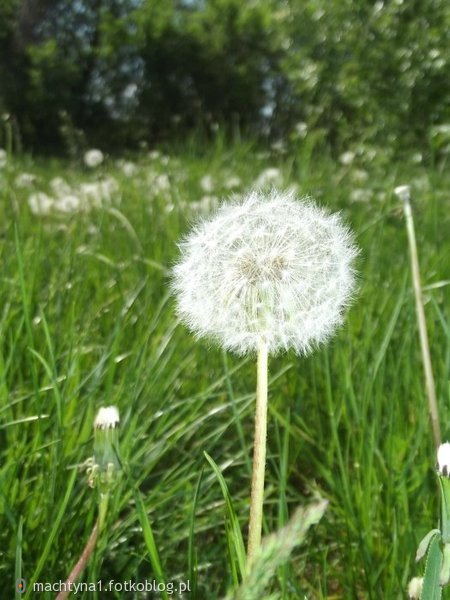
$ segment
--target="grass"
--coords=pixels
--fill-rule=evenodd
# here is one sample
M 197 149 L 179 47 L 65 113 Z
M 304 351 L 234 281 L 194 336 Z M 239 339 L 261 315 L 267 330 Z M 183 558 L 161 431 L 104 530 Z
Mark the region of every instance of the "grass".
M 312 501 L 318 493 L 330 502 L 325 514 L 272 582 L 272 591 L 278 599 L 404 598 L 407 582 L 424 568 L 413 563 L 418 541 L 438 522 L 437 481 L 434 470 L 435 457 L 425 396 L 404 223 L 393 188 L 400 183 L 412 183 L 423 286 L 427 289 L 426 309 L 443 435 L 447 440 L 450 433 L 450 237 L 449 177 L 444 165 L 412 163 L 407 156 L 394 162 L 383 152 L 358 154 L 353 164 L 345 167 L 320 148 L 304 144 L 280 156 L 260 151 L 248 142 L 229 147 L 220 142 L 207 147 L 192 143 L 170 151 L 170 161 L 136 156 L 136 173 L 126 176 L 111 158 L 96 172 L 62 162 L 14 158 L 0 173 L 0 207 L 2 272 L 0 295 L 0 582 L 11 598 L 17 576 L 47 583 L 66 579 L 97 519 L 95 493 L 86 484 L 86 473 L 78 468 L 92 455 L 92 422 L 99 406 L 116 404 L 121 414 L 121 455 L 127 469 L 111 499 L 107 528 L 83 577 L 83 581 L 192 581 L 191 599 L 222 598 L 239 578 L 240 543 L 236 527 L 240 525 L 245 540 L 247 535 L 255 384 L 254 360 L 235 357 L 197 341 L 176 321 L 167 276 L 177 255 L 177 242 L 198 215 L 202 176 L 209 173 L 214 181 L 210 195 L 229 195 L 226 183 L 232 174 L 240 177 L 237 193 L 246 190 L 267 166 L 280 168 L 280 185 L 294 185 L 334 210 L 339 208 L 354 230 L 360 247 L 360 293 L 343 326 L 331 344 L 302 359 L 290 354 L 270 360 L 268 463 L 266 481 L 264 533 L 282 528 L 296 508 Z M 33 188 L 48 192 L 51 178 L 62 175 L 71 186 L 111 175 L 118 181 L 112 204 L 88 213 L 33 215 L 26 201 L 32 190 L 18 187 L 16 177 L 25 170 L 39 177 Z M 158 186 L 155 176 L 168 174 L 170 187 Z M 102 599 L 106 596 L 90 591 L 78 597 Z M 123 598 L 123 592 L 110 592 L 106 597 Z

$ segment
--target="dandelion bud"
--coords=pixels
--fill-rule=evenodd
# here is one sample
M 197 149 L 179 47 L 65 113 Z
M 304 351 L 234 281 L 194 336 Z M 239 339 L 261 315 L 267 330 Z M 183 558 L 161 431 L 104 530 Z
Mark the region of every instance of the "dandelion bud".
M 408 583 L 408 596 L 410 600 L 418 600 L 420 599 L 423 586 L 423 577 L 415 577 Z
M 349 231 L 337 214 L 330 214 L 308 199 L 296 200 L 294 193 L 272 190 L 268 195 L 257 189 L 238 202 L 222 205 L 213 217 L 203 220 L 180 246 L 182 255 L 180 262 L 175 268 L 172 286 L 177 298 L 178 314 L 198 336 L 207 336 L 218 342 L 225 348 L 243 354 L 256 351 L 261 343 L 266 344 L 269 352 L 274 353 L 292 348 L 299 354 L 306 354 L 314 346 L 328 338 L 342 319 L 344 309 L 350 302 L 355 285 L 352 263 L 357 251 Z
M 445 477 L 450 477 L 450 443 L 447 442 L 440 445 L 437 451 L 438 474 Z
M 118 410 L 115 406 L 101 407 L 94 421 L 94 461 L 95 477 L 102 487 L 110 484 L 121 469 L 118 453 L 118 442 L 119 415 Z
M 411 190 L 409 185 L 399 185 L 401 186 L 397 186 L 394 190 L 395 195 L 399 198 L 400 201 L 405 202 L 409 202 L 411 197 Z

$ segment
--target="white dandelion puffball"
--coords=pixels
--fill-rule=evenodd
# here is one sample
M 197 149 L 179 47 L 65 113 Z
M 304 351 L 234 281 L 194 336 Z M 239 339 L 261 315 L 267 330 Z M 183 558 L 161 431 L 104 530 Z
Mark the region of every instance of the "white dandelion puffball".
M 271 191 L 268 195 L 256 189 L 239 201 L 222 205 L 213 217 L 203 220 L 180 245 L 181 257 L 173 272 L 172 287 L 177 299 L 177 310 L 180 317 L 199 337 L 206 336 L 218 342 L 225 348 L 243 354 L 257 350 L 261 343 L 267 344 L 269 352 L 273 353 L 291 348 L 299 354 L 304 354 L 329 337 L 342 319 L 343 311 L 350 301 L 355 287 L 355 279 L 352 264 L 357 252 L 350 233 L 337 214 L 330 214 L 308 199 L 296 200 L 293 192 Z
M 94 168 L 103 163 L 104 157 L 103 153 L 98 149 L 91 149 L 85 153 L 84 158 L 84 162 L 86 166 L 90 168 Z

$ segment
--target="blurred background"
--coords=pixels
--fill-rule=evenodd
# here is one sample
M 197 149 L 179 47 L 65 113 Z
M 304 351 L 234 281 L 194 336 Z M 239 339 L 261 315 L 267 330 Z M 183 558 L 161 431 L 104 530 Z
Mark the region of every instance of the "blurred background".
M 449 143 L 450 101 L 450 12 L 448 0 L 333 0 L 145 0 L 2 0 L 0 4 L 0 114 L 11 123 L 18 148 L 40 153 L 62 153 L 75 144 L 96 145 L 111 152 L 181 138 L 194 129 L 212 136 L 219 126 L 226 135 L 268 137 L 272 142 L 285 137 L 301 137 L 314 130 L 334 147 L 343 147 L 356 140 L 404 148 L 412 146 L 440 151 Z

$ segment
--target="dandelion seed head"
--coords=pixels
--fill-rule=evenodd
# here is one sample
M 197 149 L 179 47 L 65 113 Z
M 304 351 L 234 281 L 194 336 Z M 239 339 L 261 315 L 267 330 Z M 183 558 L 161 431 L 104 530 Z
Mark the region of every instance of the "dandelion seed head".
M 409 202 L 411 197 L 411 189 L 409 185 L 401 185 L 394 188 L 394 192 L 400 201 L 405 202 Z
M 274 190 L 267 195 L 256 189 L 241 200 L 222 205 L 215 215 L 200 222 L 180 245 L 182 258 L 174 268 L 172 286 L 177 298 L 177 310 L 181 318 L 199 337 L 206 336 L 218 342 L 224 347 L 242 354 L 256 350 L 261 341 L 266 341 L 270 352 L 274 353 L 292 348 L 299 354 L 304 354 L 329 337 L 341 321 L 344 309 L 349 303 L 356 284 L 352 264 L 357 251 L 349 231 L 337 214 L 330 214 L 308 199 L 296 200 L 293 192 L 281 192 Z
M 84 162 L 86 166 L 90 168 L 94 168 L 100 165 L 104 160 L 104 156 L 100 149 L 92 149 L 87 151 L 84 155 Z

